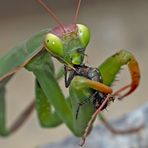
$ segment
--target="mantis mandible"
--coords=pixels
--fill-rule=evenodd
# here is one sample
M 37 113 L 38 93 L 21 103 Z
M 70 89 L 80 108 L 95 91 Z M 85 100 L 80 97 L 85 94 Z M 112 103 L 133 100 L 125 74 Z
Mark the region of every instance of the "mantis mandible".
M 90 131 L 97 114 L 108 106 L 108 104 L 117 96 L 120 100 L 129 95 L 136 89 L 139 84 L 140 78 L 140 72 L 137 60 L 132 53 L 126 50 L 121 50 L 110 57 L 99 66 L 96 69 L 85 65 L 84 61 L 85 55 L 85 51 L 90 39 L 90 31 L 88 27 L 81 24 L 77 24 L 77 19 L 79 12 L 81 0 L 77 0 L 77 9 L 72 23 L 67 25 L 64 24 L 42 0 L 38 0 L 39 3 L 58 24 L 58 26 L 52 29 L 44 29 L 13 49 L 4 56 L 0 58 L 0 136 L 8 136 L 17 130 L 24 122 L 35 106 L 36 108 L 39 120 L 41 126 L 46 128 L 55 127 L 63 123 L 65 123 L 75 136 L 83 137 L 83 141 L 81 145 L 83 145 L 86 137 Z M 8 130 L 6 126 L 5 113 L 5 96 L 6 86 L 9 81 L 14 75 L 15 73 L 23 67 L 34 74 L 36 79 L 35 95 L 35 103 L 34 100 L 20 116 L 16 122 Z M 114 92 L 111 87 L 111 86 L 120 70 L 123 65 L 127 65 L 129 69 L 131 77 L 131 83 Z M 69 96 L 65 98 L 58 84 L 58 80 L 65 74 L 65 86 L 69 88 Z M 64 68 L 60 69 L 58 74 L 55 74 L 54 65 L 52 61 L 52 57 L 56 58 L 59 62 L 63 64 Z M 111 131 L 117 133 L 119 133 L 109 126 L 104 117 L 100 113 L 100 118 Z M 136 128 L 118 132 L 121 133 L 135 132 L 143 127 L 143 125 Z M 120 95 L 121 92 L 129 89 L 124 95 Z

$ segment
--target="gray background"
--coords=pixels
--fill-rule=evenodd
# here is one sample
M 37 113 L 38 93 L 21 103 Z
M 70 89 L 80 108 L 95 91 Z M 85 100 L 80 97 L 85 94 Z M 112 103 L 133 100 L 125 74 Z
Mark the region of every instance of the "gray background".
M 78 18 L 78 23 L 87 24 L 91 31 L 91 41 L 87 49 L 88 59 L 88 64 L 91 66 L 98 66 L 105 59 L 120 49 L 123 48 L 127 49 L 134 53 L 139 62 L 141 71 L 141 82 L 139 87 L 136 92 L 121 102 L 117 101 L 109 106 L 107 111 L 104 112 L 108 118 L 114 118 L 128 112 L 133 110 L 146 102 L 148 94 L 147 87 L 148 81 L 147 77 L 148 49 L 148 0 L 125 0 L 127 1 L 119 0 L 83 0 L 81 7 L 80 14 Z M 22 1 L 24 0 L 16 0 L 10 1 L 6 0 L 0 2 L 0 56 L 4 55 L 8 51 L 13 47 L 40 30 L 47 27 L 51 28 L 55 26 L 56 24 L 34 0 Z M 55 129 L 43 129 L 39 126 L 35 111 L 33 114 L 22 128 L 16 133 L 10 137 L 6 138 L 7 139 L 0 138 L 0 143 L 1 147 L 6 148 L 12 147 L 17 148 L 19 147 L 24 148 L 32 148 L 40 144 L 57 141 L 70 134 L 69 130 L 63 125 Z M 8 109 L 7 114 L 8 122 L 8 126 L 12 123 L 19 113 L 34 97 L 34 79 L 32 74 L 22 70 L 17 75 L 8 86 L 9 92 L 7 96 L 7 105 Z M 73 0 L 48 0 L 47 3 L 54 9 L 56 14 L 66 23 L 71 23 L 73 18 L 76 4 Z M 129 74 L 126 67 L 121 73 L 119 77 L 119 82 L 115 88 L 128 83 L 130 80 Z M 60 66 L 58 62 L 55 62 L 58 68 Z M 98 120 L 95 124 L 99 124 Z M 64 91 L 68 92 L 65 88 Z M 63 83 L 61 83 L 62 87 Z

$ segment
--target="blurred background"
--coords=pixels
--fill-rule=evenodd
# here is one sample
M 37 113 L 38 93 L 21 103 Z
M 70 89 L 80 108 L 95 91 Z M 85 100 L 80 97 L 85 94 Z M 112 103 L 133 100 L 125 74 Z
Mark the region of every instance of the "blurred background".
M 88 65 L 96 67 L 108 57 L 122 48 L 127 49 L 134 54 L 139 62 L 141 73 L 141 83 L 137 90 L 131 95 L 122 101 L 116 101 L 108 107 L 108 111 L 104 111 L 104 113 L 109 119 L 118 117 L 139 107 L 143 104 L 147 102 L 148 94 L 147 88 L 148 82 L 147 76 L 148 76 L 148 24 L 148 0 L 125 0 L 127 1 L 119 0 L 83 0 L 81 6 L 80 13 L 78 19 L 78 23 L 82 23 L 88 26 L 91 31 L 91 40 L 87 49 L 88 59 Z M 0 1 L 0 56 L 2 56 L 18 44 L 40 30 L 46 28 L 51 28 L 57 25 L 51 17 L 49 17 L 39 4 L 34 0 L 30 0 L 26 1 L 22 0 L 15 0 L 11 1 L 7 0 Z M 28 120 L 20 130 L 13 135 L 5 139 L 0 137 L 0 146 L 4 148 L 14 147 L 15 148 L 33 148 L 41 144 L 58 141 L 71 134 L 65 125 L 59 127 L 54 129 L 43 129 L 39 126 L 35 110 Z M 29 104 L 34 97 L 34 78 L 32 74 L 24 70 L 21 70 L 8 85 L 7 104 L 7 112 L 8 126 L 12 123 L 23 109 Z M 76 0 L 47 0 L 46 2 L 65 23 L 71 23 L 75 12 L 76 4 Z M 119 80 L 115 89 L 124 84 L 130 83 L 130 77 L 127 68 L 120 73 Z M 57 69 L 61 64 L 55 61 Z M 95 124 L 100 125 L 99 120 Z M 67 93 L 66 89 L 63 90 Z M 64 85 L 60 85 L 64 88 Z

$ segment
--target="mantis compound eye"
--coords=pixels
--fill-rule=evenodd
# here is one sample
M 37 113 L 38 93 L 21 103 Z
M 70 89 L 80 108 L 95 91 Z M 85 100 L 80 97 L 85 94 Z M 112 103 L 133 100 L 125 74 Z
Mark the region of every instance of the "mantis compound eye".
M 55 35 L 51 33 L 48 33 L 45 38 L 45 42 L 44 40 L 45 44 L 45 46 L 46 46 L 48 51 L 51 53 L 53 53 L 53 54 L 58 56 L 63 57 L 64 53 L 63 49 L 63 45 L 61 39 Z
M 87 26 L 81 24 L 77 24 L 78 29 L 78 33 L 81 41 L 85 48 L 88 44 L 90 39 L 90 32 L 88 28 L 89 27 L 85 27 Z

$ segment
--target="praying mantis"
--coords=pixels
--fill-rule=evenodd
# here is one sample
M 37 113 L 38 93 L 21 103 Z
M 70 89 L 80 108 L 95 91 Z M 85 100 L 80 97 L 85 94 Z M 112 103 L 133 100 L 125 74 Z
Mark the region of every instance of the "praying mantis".
M 81 0 L 77 0 L 77 7 L 73 22 L 73 23 L 66 25 L 60 20 L 42 0 L 38 0 L 39 3 L 58 24 L 58 26 L 52 29 L 46 29 L 42 30 L 23 43 L 13 49 L 4 56 L 0 58 L 0 136 L 6 136 L 10 135 L 14 132 L 22 125 L 35 106 L 41 126 L 46 128 L 55 127 L 63 123 L 65 123 L 75 136 L 82 137 L 81 147 L 83 145 L 88 134 L 91 131 L 92 125 L 96 117 L 101 111 L 107 107 L 109 103 L 113 101 L 116 97 L 120 100 L 129 95 L 138 87 L 140 80 L 140 71 L 138 63 L 136 59 L 132 53 L 126 50 L 121 50 L 105 60 L 101 65 L 95 68 L 85 65 L 84 61 L 85 55 L 86 57 L 85 51 L 90 39 L 90 31 L 88 27 L 81 24 L 77 24 L 77 19 L 80 7 Z M 16 122 L 7 130 L 5 116 L 5 98 L 6 86 L 17 71 L 24 67 L 34 74 L 36 79 L 35 90 L 35 99 L 20 116 Z M 114 92 L 111 87 L 116 78 L 117 75 L 123 65 L 127 65 L 129 69 L 131 77 L 131 83 Z M 100 114 L 100 118 L 111 131 L 115 133 L 131 133 L 140 130 L 144 125 L 123 131 L 114 130 L 106 121 L 104 117 Z M 65 77 L 65 86 L 69 88 L 69 96 L 65 97 L 58 84 L 58 80 L 64 75 Z M 54 65 L 52 61 L 52 57 L 57 59 L 64 66 L 59 71 L 57 75 L 55 72 Z M 129 89 L 124 95 L 120 95 L 121 92 Z

